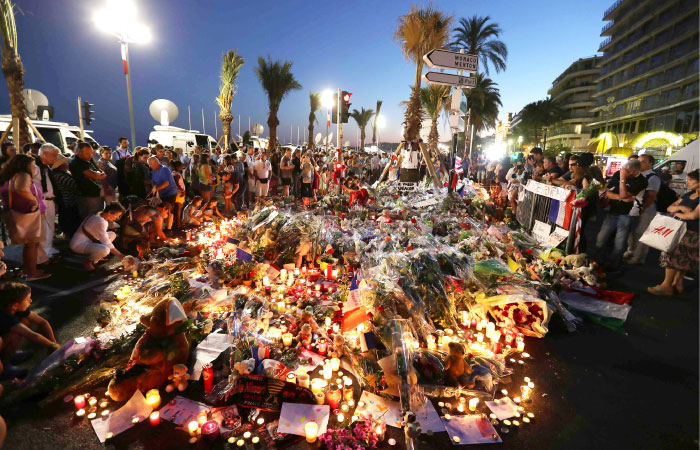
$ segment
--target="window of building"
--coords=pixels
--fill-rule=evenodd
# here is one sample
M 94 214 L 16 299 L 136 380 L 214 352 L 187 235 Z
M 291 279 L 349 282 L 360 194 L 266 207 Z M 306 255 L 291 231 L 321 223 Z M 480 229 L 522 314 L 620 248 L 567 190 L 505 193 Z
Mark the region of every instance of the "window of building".
M 662 63 L 664 55 L 665 52 L 659 52 L 652 56 L 650 60 L 650 64 L 652 68 L 660 66 Z
M 692 124 L 691 125 L 688 132 L 698 132 L 700 127 L 698 122 L 699 122 L 700 117 L 699 113 L 696 109 L 693 114 Z
M 644 132 L 645 129 L 648 121 L 647 119 L 643 119 L 639 121 L 638 126 L 638 132 Z
M 675 88 L 666 92 L 666 101 L 668 104 L 672 104 L 677 102 L 680 98 L 681 88 Z
M 683 131 L 683 125 L 685 120 L 686 114 L 685 112 L 679 112 L 676 117 L 674 125 L 674 129 L 673 131 L 677 133 L 682 133 Z
M 662 116 L 657 116 L 657 117 L 653 119 L 653 124 L 651 132 L 652 131 L 663 131 L 664 129 L 664 117 Z
M 581 134 L 582 132 L 582 125 L 580 124 L 578 124 L 574 126 L 574 133 L 577 134 Z
M 664 83 L 670 83 L 677 80 L 681 78 L 683 74 L 683 67 L 682 65 L 678 65 L 666 71 L 664 75 Z
M 660 84 L 661 74 L 656 74 L 647 78 L 647 89 L 653 89 L 659 86 Z
M 631 122 L 625 122 L 623 128 L 623 133 L 629 133 L 630 129 Z
M 692 99 L 697 97 L 697 93 L 698 91 L 697 87 L 697 83 L 694 82 L 684 86 L 683 89 L 683 98 L 686 99 Z
M 697 75 L 699 70 L 699 59 L 697 58 L 692 59 L 694 60 L 689 61 L 686 71 L 686 75 Z

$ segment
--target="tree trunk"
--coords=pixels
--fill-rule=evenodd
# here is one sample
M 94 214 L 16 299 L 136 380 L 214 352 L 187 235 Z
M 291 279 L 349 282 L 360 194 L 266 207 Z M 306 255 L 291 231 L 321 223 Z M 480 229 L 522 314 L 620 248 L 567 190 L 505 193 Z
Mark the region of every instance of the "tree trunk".
M 11 113 L 13 118 L 19 118 L 19 143 L 14 143 L 18 153 L 26 143 L 30 143 L 30 137 L 28 127 L 25 119 L 27 116 L 27 110 L 23 95 L 24 73 L 24 69 L 20 57 L 13 48 L 2 47 L 2 71 L 7 81 L 10 100 L 10 105 Z
M 269 128 L 270 137 L 269 140 L 268 151 L 271 151 L 277 147 L 277 141 L 276 128 L 279 124 L 279 120 L 278 120 L 276 111 L 270 111 L 267 123 Z
M 374 125 L 372 129 L 373 130 L 372 139 L 372 144 L 373 146 L 376 145 L 376 119 Z
M 365 127 L 362 127 L 361 130 L 361 145 L 360 150 L 363 151 L 365 147 L 365 140 L 366 138 Z
M 414 86 L 405 115 L 405 124 L 404 139 L 411 141 L 419 139 L 422 117 L 422 106 L 420 97 L 421 79 L 423 64 L 419 63 L 416 68 L 416 76 Z
M 222 136 L 224 136 L 224 142 L 228 144 L 232 141 L 231 134 L 231 125 L 233 118 L 230 112 L 223 112 L 219 114 L 219 118 L 222 123 Z M 228 151 L 228 148 L 224 149 Z
M 438 139 L 439 138 L 438 131 L 438 120 L 436 116 L 432 120 L 430 132 L 428 138 L 428 142 L 431 153 L 437 149 Z
M 314 125 L 313 122 L 310 122 L 308 128 L 308 132 L 309 132 L 308 136 L 307 148 L 314 149 L 315 149 L 314 129 Z

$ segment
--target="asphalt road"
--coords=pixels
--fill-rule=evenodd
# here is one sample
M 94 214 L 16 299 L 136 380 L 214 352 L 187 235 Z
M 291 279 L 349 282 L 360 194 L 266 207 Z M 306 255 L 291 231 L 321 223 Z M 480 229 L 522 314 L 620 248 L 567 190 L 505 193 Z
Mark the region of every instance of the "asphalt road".
M 560 449 L 698 449 L 698 342 L 698 281 L 688 282 L 684 296 L 669 298 L 654 297 L 646 293 L 646 287 L 661 280 L 663 271 L 657 266 L 658 252 L 651 252 L 646 266 L 626 267 L 622 274 L 611 279 L 611 288 L 636 293 L 623 334 L 588 323 L 573 334 L 555 326 L 544 339 L 526 339 L 526 350 L 533 357 L 522 366 L 516 365 L 510 383 L 499 387 L 514 391 L 518 390 L 524 376 L 529 376 L 535 384 L 535 399 L 525 407 L 536 415 L 533 423 L 500 435 L 504 442 L 488 448 L 531 449 L 549 448 Z M 98 277 L 79 271 L 78 262 L 69 258 L 51 269 L 56 275 L 33 285 L 34 309 L 48 318 L 55 328 L 60 341 L 90 333 L 95 324 L 95 308 L 101 295 L 109 295 L 108 286 L 114 275 Z M 35 403 L 29 402 L 5 408 L 0 412 L 7 421 L 9 430 L 5 448 L 14 450 L 63 449 L 103 449 L 106 445 L 100 444 L 87 420 L 75 422 L 72 404 L 56 404 L 40 410 Z M 202 442 L 190 446 L 184 433 L 163 421 L 157 428 L 143 423 L 115 437 L 106 448 L 126 449 L 225 448 L 223 443 L 211 446 Z M 445 432 L 431 436 L 423 435 L 416 448 L 442 448 L 451 445 Z M 201 398 L 201 385 L 193 382 L 187 393 L 192 398 Z M 398 430 L 389 428 L 389 436 L 399 437 Z M 308 448 L 303 442 L 292 448 Z

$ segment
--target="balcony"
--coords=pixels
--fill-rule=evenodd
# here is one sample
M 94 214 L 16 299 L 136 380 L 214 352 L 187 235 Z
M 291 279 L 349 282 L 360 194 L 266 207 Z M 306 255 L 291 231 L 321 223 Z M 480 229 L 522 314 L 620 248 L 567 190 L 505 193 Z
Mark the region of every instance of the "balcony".
M 611 28 L 615 23 L 615 21 L 610 21 L 603 26 L 601 30 L 601 36 L 605 35 L 605 32 Z
M 603 20 L 611 20 L 610 15 L 626 0 L 618 0 L 604 12 Z

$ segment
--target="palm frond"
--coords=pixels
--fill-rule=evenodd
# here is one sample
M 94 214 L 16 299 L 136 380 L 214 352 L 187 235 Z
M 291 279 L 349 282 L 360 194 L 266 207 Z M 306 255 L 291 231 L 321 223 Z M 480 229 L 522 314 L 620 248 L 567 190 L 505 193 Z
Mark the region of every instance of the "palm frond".
M 491 65 L 498 73 L 505 70 L 508 53 L 506 45 L 499 38 L 502 32 L 499 25 L 491 21 L 490 16 L 479 16 L 475 15 L 469 18 L 460 18 L 459 25 L 455 29 L 453 35 L 453 40 L 450 46 L 454 50 L 464 49 L 467 53 L 479 55 L 480 61 L 480 67 L 487 76 Z
M 219 95 L 216 99 L 216 102 L 220 108 L 222 114 L 230 113 L 233 99 L 236 88 L 235 82 L 240 71 L 245 62 L 243 58 L 237 54 L 237 50 L 230 50 L 223 54 L 223 58 L 220 79 Z
M 270 112 L 277 113 L 280 104 L 283 98 L 293 90 L 298 90 L 302 88 L 301 84 L 297 81 L 291 71 L 292 66 L 292 62 L 288 61 L 272 61 L 269 54 L 267 58 L 258 57 L 258 65 L 255 69 L 258 78 L 267 94 Z
M 13 52 L 17 52 L 17 32 L 14 14 L 16 5 L 10 0 L 0 0 L 0 34 L 3 46 L 6 50 L 10 50 Z

